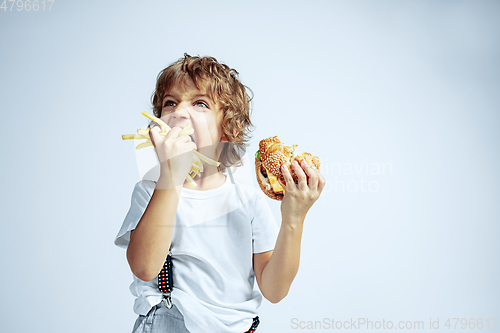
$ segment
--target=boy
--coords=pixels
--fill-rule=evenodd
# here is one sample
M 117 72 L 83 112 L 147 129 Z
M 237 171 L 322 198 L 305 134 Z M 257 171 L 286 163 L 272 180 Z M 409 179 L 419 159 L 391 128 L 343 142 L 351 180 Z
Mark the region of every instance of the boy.
M 279 232 L 269 208 L 259 189 L 228 181 L 225 173 L 229 166 L 238 164 L 248 138 L 248 132 L 251 125 L 249 114 L 249 99 L 236 71 L 210 57 L 193 57 L 186 55 L 162 71 L 157 78 L 156 90 L 152 98 L 154 113 L 173 129 L 163 138 L 157 125 L 151 128 L 150 135 L 160 163 L 160 176 L 157 182 L 145 181 L 137 183 L 132 196 L 132 205 L 115 240 L 116 245 L 127 248 L 127 259 L 134 275 L 134 283 L 129 287 L 136 298 L 134 310 L 139 316 L 134 327 L 134 333 L 149 330 L 168 332 L 253 332 L 258 324 L 257 310 L 263 298 L 253 285 L 256 279 L 262 295 L 272 303 L 277 303 L 286 296 L 299 267 L 300 247 L 303 223 L 308 210 L 318 198 L 326 182 L 319 171 L 307 165 L 291 164 L 300 180 L 295 184 L 287 167 L 282 168 L 286 184 L 286 194 L 281 205 L 282 223 Z M 164 307 L 156 279 L 171 248 L 172 252 L 174 289 L 172 293 L 173 308 Z M 193 179 L 198 186 L 194 187 L 185 180 L 192 164 L 193 149 L 221 163 L 218 167 L 204 163 L 204 171 Z M 191 136 L 178 134 L 188 124 L 195 130 Z

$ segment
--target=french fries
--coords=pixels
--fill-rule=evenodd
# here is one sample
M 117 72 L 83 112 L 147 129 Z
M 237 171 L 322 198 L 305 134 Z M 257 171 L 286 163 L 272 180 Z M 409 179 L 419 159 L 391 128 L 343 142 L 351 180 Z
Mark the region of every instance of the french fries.
M 186 180 L 193 186 L 197 186 L 193 179 L 196 176 L 200 176 L 203 171 L 203 167 L 202 160 L 211 165 L 219 166 L 220 163 L 211 159 L 207 157 L 195 150 L 194 149 L 193 162 L 192 166 L 186 178 Z M 128 134 L 122 135 L 122 140 L 137 139 L 145 139 L 146 141 L 139 144 L 134 149 L 141 149 L 150 146 L 154 146 L 150 139 L 149 133 L 150 129 L 141 128 L 137 130 L 137 134 Z M 161 130 L 160 135 L 164 138 L 171 129 L 167 124 L 160 119 L 149 113 L 144 110 L 141 114 L 145 116 L 155 122 L 160 126 Z M 179 135 L 190 135 L 195 131 L 188 125 L 183 128 Z

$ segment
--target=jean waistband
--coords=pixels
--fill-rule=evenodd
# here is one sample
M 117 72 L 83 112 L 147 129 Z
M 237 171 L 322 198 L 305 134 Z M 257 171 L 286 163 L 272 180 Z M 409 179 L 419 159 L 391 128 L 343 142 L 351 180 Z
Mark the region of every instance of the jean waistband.
M 260 323 L 260 321 L 259 316 L 257 316 L 253 318 L 253 321 L 251 327 L 245 332 L 243 333 L 254 333 Z M 159 303 L 154 307 L 157 309 L 161 307 L 166 307 L 164 306 L 163 301 Z M 173 309 L 175 306 L 175 309 L 178 313 L 181 317 L 182 315 L 174 304 Z

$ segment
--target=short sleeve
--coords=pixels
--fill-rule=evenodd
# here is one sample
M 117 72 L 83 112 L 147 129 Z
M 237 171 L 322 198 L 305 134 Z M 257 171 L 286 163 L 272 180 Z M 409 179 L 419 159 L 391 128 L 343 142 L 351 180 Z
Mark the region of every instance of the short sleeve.
M 155 182 L 148 180 L 138 181 L 133 189 L 130 208 L 114 241 L 114 244 L 119 247 L 126 249 L 130 241 L 130 231 L 135 229 L 143 214 L 151 198 L 151 196 L 155 186 Z
M 255 200 L 254 213 L 252 220 L 252 235 L 253 253 L 260 253 L 269 251 L 274 249 L 279 231 L 276 221 L 266 200 L 262 192 L 258 191 L 258 193 Z

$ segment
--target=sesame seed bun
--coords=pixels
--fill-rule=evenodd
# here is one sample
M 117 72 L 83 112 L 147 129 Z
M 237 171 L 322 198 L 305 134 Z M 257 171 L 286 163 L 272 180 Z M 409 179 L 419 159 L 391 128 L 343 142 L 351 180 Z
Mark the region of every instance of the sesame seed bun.
M 266 169 L 279 178 L 283 178 L 281 170 L 281 165 L 286 165 L 290 171 L 291 159 L 291 154 L 294 150 L 297 145 L 290 146 L 286 146 L 281 143 L 277 136 L 261 140 L 259 144 L 259 152 L 262 162 Z
M 320 164 L 319 159 L 318 157 L 306 152 L 301 153 L 301 154 L 294 156 L 294 160 L 296 160 L 299 164 L 300 165 L 304 159 L 311 167 L 313 166 L 317 168 L 316 169 L 320 170 Z M 294 170 L 292 168 L 292 178 L 297 178 L 297 177 Z

